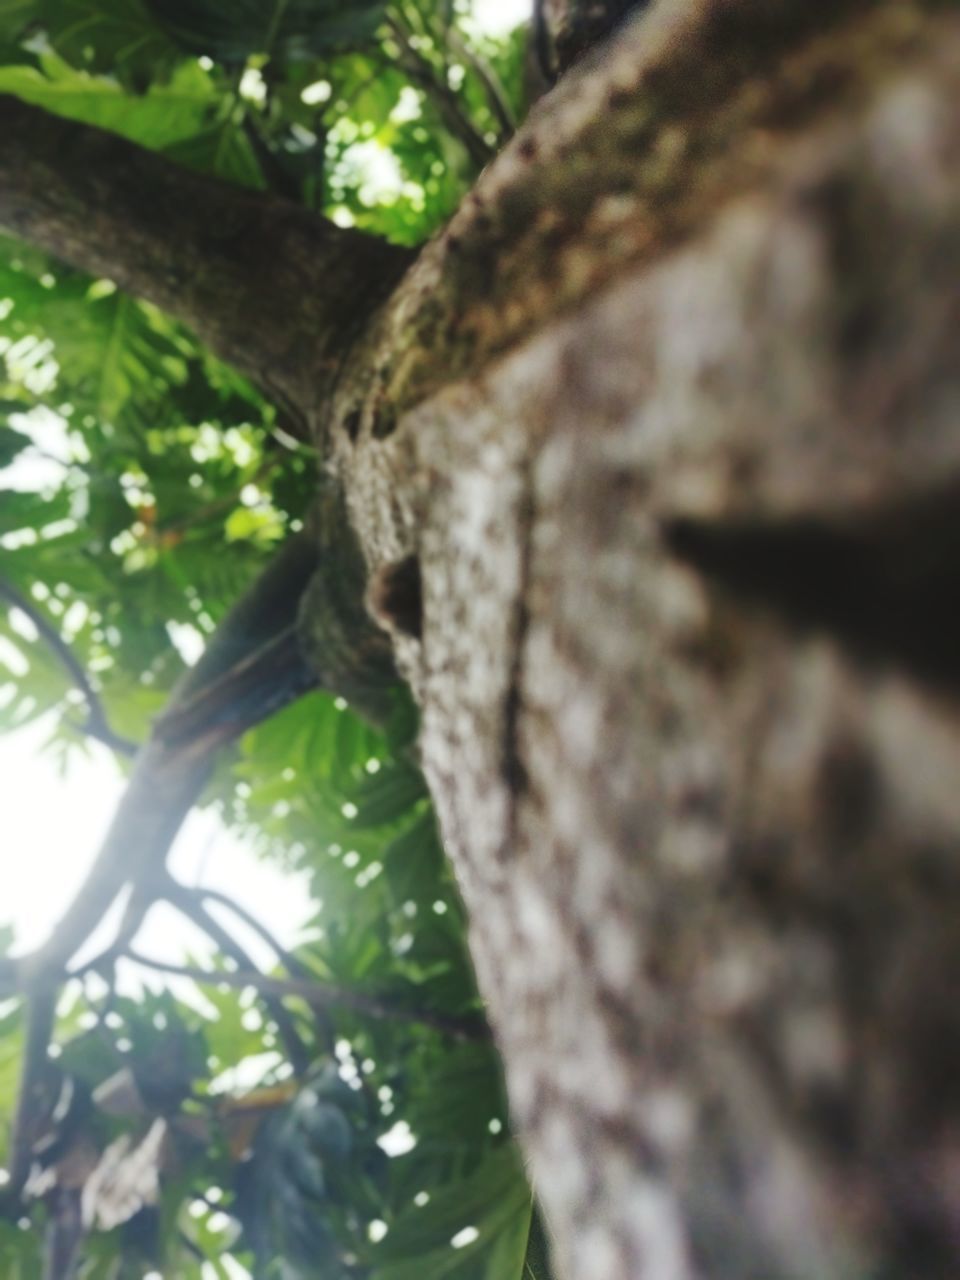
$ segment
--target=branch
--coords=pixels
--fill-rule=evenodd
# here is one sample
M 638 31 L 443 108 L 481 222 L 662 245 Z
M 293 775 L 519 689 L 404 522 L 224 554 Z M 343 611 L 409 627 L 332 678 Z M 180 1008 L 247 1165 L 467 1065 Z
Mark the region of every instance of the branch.
M 185 169 L 114 134 L 55 116 L 8 95 L 0 95 L 0 225 L 87 273 L 111 279 L 131 294 L 149 301 L 186 323 L 209 348 L 303 411 L 311 409 L 330 382 L 338 355 L 399 277 L 411 253 L 359 231 L 344 228 L 275 195 L 243 189 Z
M 282 966 L 292 977 L 310 981 L 315 979 L 308 967 L 299 960 L 295 954 L 283 946 L 266 926 L 225 893 L 204 887 L 195 890 L 205 902 L 217 904 L 229 911 L 253 932 L 258 935 L 273 952 Z M 329 1051 L 333 1052 L 335 1036 L 327 1014 L 327 1010 L 315 1005 L 313 1009 L 318 1036 L 327 1043 Z
M 318 685 L 317 674 L 301 662 L 296 624 L 292 624 L 242 659 L 220 677 L 201 689 L 191 698 L 165 712 L 155 725 L 155 734 L 168 746 L 175 747 L 216 726 L 227 731 L 231 739 L 237 738 L 249 728 Z
M 82 1214 L 80 1189 L 72 1186 L 65 1187 L 57 1186 L 48 1201 L 48 1214 L 44 1242 L 44 1265 L 43 1280 L 74 1280 L 76 1273 L 77 1254 L 86 1232 Z
M 149 897 L 162 891 L 163 868 L 169 848 L 185 817 L 201 793 L 210 774 L 217 751 L 255 720 L 256 702 L 251 699 L 241 722 L 220 716 L 212 723 L 194 722 L 192 735 L 169 745 L 157 730 L 138 754 L 127 787 L 96 860 L 76 896 L 42 947 L 12 963 L 14 989 L 31 990 L 38 981 L 60 978 L 68 962 L 127 884 Z M 283 630 L 295 616 L 301 596 L 318 563 L 313 524 L 309 524 L 283 547 L 221 625 L 197 664 L 184 675 L 170 698 L 168 715 L 193 702 L 202 692 L 269 639 L 275 627 Z M 273 687 L 268 684 L 261 704 L 265 714 L 276 706 Z M 288 675 L 297 680 L 298 671 L 273 672 L 274 683 Z
M 210 913 L 203 904 L 197 891 L 185 888 L 169 877 L 162 895 L 211 939 L 220 951 L 237 965 L 238 970 L 254 974 L 259 974 L 245 949 Z M 303 1075 L 310 1064 L 310 1055 L 299 1034 L 292 1017 L 283 1005 L 279 995 L 258 988 L 263 996 L 263 1002 L 274 1021 L 287 1052 L 287 1056 L 297 1076 Z M 128 948 L 127 958 L 137 959 L 137 954 Z
M 461 1040 L 484 1040 L 490 1036 L 485 1022 L 481 1017 L 450 1015 L 429 1010 L 404 1008 L 386 1000 L 342 988 L 322 985 L 311 979 L 283 979 L 265 975 L 251 967 L 229 971 L 212 971 L 155 960 L 129 949 L 126 958 L 156 971 L 187 978 L 204 985 L 219 985 L 237 989 L 252 987 L 263 995 L 299 998 L 312 1007 L 322 1009 L 340 1006 L 374 1018 L 400 1021 L 425 1025 Z
M 51 1076 L 51 1064 L 48 1051 L 54 1023 L 58 988 L 44 983 L 31 992 L 27 1002 L 25 1040 L 17 1102 L 13 1123 L 9 1157 L 7 1162 L 9 1179 L 4 1189 L 4 1198 L 13 1201 L 19 1196 L 29 1174 L 33 1151 L 45 1116 Z
M 487 165 L 496 153 L 496 148 L 488 143 L 472 121 L 458 95 L 445 80 L 441 79 L 433 63 L 412 44 L 408 33 L 397 16 L 388 16 L 385 22 L 400 45 L 399 63 L 410 78 L 421 86 L 433 100 L 448 129 L 462 143 L 475 166 L 480 169 Z
M 116 752 L 128 756 L 136 755 L 138 745 L 112 731 L 100 699 L 82 665 L 47 617 L 13 586 L 0 580 L 0 597 L 29 620 L 41 638 L 54 653 L 85 700 L 88 710 L 88 722 L 78 728 L 86 734 L 102 742 Z
M 204 901 L 221 905 L 261 938 L 274 953 L 285 969 L 292 975 L 306 978 L 310 976 L 310 970 L 294 954 L 282 945 L 272 932 L 249 912 L 225 893 L 205 887 L 194 890 Z
M 516 118 L 497 75 L 489 64 L 455 29 L 450 29 L 449 39 L 458 56 L 469 65 L 484 89 L 491 112 L 499 124 L 502 143 L 509 139 L 516 130 Z
M 359 704 L 380 705 L 374 694 L 383 680 L 391 687 L 396 679 L 386 639 L 363 608 L 363 564 L 345 517 L 342 492 L 331 483 L 323 487 L 304 529 L 284 546 L 220 626 L 195 667 L 186 672 L 172 694 L 168 710 L 137 757 L 128 785 L 99 853 L 80 890 L 44 945 L 24 957 L 0 960 L 0 989 L 30 993 L 33 1020 L 14 1145 L 16 1186 L 21 1187 L 32 1146 L 31 1118 L 34 1092 L 51 1031 L 56 992 L 71 959 L 121 892 L 129 886 L 132 897 L 107 961 L 129 944 L 150 904 L 164 896 L 192 918 L 244 972 L 255 972 L 246 952 L 210 914 L 197 894 L 174 884 L 164 865 L 173 840 L 209 777 L 218 750 L 316 680 L 296 642 L 295 625 L 309 584 L 319 583 L 312 595 L 321 616 L 306 641 L 317 657 L 323 682 L 335 692 L 345 692 Z M 264 988 L 264 996 L 298 1074 L 308 1065 L 309 1055 L 280 996 Z

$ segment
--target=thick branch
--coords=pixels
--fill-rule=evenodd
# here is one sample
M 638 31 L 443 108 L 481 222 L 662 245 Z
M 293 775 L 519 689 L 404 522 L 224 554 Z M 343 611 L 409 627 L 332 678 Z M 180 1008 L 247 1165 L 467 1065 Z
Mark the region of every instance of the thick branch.
M 562 73 L 587 52 L 610 35 L 632 10 L 642 9 L 650 0 L 538 0 L 535 10 L 539 38 L 544 49 L 544 71 L 553 76 Z
M 10 96 L 0 96 L 0 225 L 85 272 L 109 278 L 134 295 L 150 301 L 188 324 L 207 345 L 302 413 L 313 407 L 346 344 L 398 277 L 408 259 L 407 252 L 358 231 L 347 230 L 275 196 L 240 189 L 185 169 L 120 137 L 52 115 Z
M 841 0 L 827 9 L 780 0 L 703 1 L 667 0 L 627 23 L 594 65 L 579 64 L 535 107 L 519 132 L 488 167 L 443 232 L 432 241 L 351 354 L 337 389 L 337 418 L 349 437 L 390 434 L 400 414 L 444 386 L 476 375 L 490 362 L 537 332 L 552 317 L 571 313 L 605 285 L 695 235 L 756 182 L 757 156 L 742 141 L 751 128 L 775 157 L 800 132 L 828 119 L 840 102 L 853 108 L 924 42 L 924 26 L 902 14 L 936 7 L 936 0 L 871 5 L 864 20 L 860 0 Z M 855 32 L 864 49 L 858 60 L 845 60 L 842 51 Z M 829 94 L 814 88 L 833 75 Z M 587 7 L 571 0 L 570 11 Z

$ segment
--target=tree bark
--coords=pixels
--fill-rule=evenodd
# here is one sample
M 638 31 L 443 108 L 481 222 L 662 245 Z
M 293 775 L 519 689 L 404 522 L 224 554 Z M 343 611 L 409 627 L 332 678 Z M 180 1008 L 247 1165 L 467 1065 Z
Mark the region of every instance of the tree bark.
M 934 0 L 663 0 L 551 93 L 347 351 L 323 431 L 372 580 L 370 599 L 423 710 L 422 758 L 470 915 L 473 958 L 504 1058 L 514 1118 L 554 1234 L 558 1275 L 599 1280 L 951 1278 L 960 1271 L 960 1016 L 954 991 L 959 949 L 957 647 L 960 450 L 960 19 Z M 292 366 L 287 385 L 315 411 L 329 387 L 304 333 L 317 389 Z
M 380 608 L 423 709 L 422 758 L 470 913 L 472 954 L 504 1057 L 513 1113 L 555 1236 L 558 1274 L 596 1279 L 954 1277 L 960 1269 L 958 931 L 958 534 L 960 359 L 960 22 L 940 5 L 751 3 L 662 4 L 550 96 L 405 281 L 356 352 L 338 392 L 337 457 L 374 578 L 419 563 L 423 614 Z

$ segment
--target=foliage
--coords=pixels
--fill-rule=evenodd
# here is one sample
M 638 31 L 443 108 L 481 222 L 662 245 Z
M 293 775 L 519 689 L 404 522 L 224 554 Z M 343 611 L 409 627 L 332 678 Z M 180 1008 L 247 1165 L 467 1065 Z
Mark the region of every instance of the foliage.
M 176 996 L 158 986 L 134 997 L 122 964 L 72 981 L 59 1007 L 46 1132 L 37 1136 L 31 1199 L 0 1214 L 0 1273 L 11 1277 L 41 1274 L 42 1233 L 81 1185 L 96 1226 L 82 1243 L 83 1277 L 226 1276 L 229 1257 L 265 1276 L 520 1280 L 531 1229 L 531 1197 L 508 1134 L 498 1063 L 483 1026 L 466 950 L 464 914 L 440 849 L 422 779 L 409 760 L 410 722 L 388 735 L 372 730 L 339 701 L 315 692 L 246 735 L 214 779 L 203 801 L 263 854 L 305 874 L 317 909 L 307 938 L 277 969 L 346 994 L 322 1006 L 288 997 L 285 1014 L 309 1061 L 298 1065 L 275 1009 L 247 990 L 182 982 Z M 53 632 L 85 674 L 113 732 L 141 742 L 185 663 L 180 653 L 207 638 L 277 544 L 300 524 L 312 492 L 315 458 L 283 413 L 164 314 L 15 241 L 0 239 L 0 584 L 6 591 L 0 616 L 0 731 L 41 719 L 62 764 L 88 748 L 83 690 L 48 635 Z M 521 37 L 484 38 L 457 5 L 427 0 L 274 0 L 0 0 L 0 91 L 114 132 L 228 182 L 266 189 L 403 243 L 418 244 L 441 224 L 522 110 Z M 91 1193 L 107 1153 L 141 1155 L 141 1177 L 160 1176 L 138 1210 L 109 1219 L 109 1185 Z M 24 1039 L 23 1009 L 0 1006 L 0 1140 L 7 1151 Z M 145 1154 L 159 1121 L 166 1136 L 152 1167 Z

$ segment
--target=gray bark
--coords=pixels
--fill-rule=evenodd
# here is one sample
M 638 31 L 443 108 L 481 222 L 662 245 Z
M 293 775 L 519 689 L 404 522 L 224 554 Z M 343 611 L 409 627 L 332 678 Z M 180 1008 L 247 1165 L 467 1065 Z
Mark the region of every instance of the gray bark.
M 471 919 L 472 953 L 506 1065 L 513 1114 L 555 1237 L 559 1275 L 594 1279 L 953 1277 L 960 1271 L 960 1023 L 955 988 L 960 948 L 958 649 L 942 639 L 957 633 L 960 442 L 960 21 L 947 8 L 916 4 L 774 5 L 662 3 L 582 76 L 560 86 L 398 292 L 343 380 L 336 437 L 339 465 L 375 583 L 416 557 L 422 573 L 422 620 L 380 609 L 423 710 L 422 756 Z M 696 86 L 690 61 L 709 52 Z
M 294 217 L 292 271 L 315 241 L 319 274 L 359 301 L 344 328 L 331 293 L 281 321 L 290 279 L 273 299 L 279 328 L 263 350 L 237 326 L 214 277 L 250 287 L 226 248 L 196 290 L 150 293 L 170 247 L 131 204 L 153 264 L 121 282 L 172 307 L 247 369 L 281 373 L 281 392 L 313 423 L 339 477 L 371 581 L 369 600 L 423 709 L 423 762 L 468 908 L 476 969 L 504 1058 L 514 1118 L 556 1241 L 558 1275 L 579 1280 L 949 1279 L 960 1273 L 960 1016 L 957 1012 L 960 620 L 960 429 L 960 18 L 937 0 L 664 0 L 562 79 L 373 319 L 331 229 L 243 195 L 233 208 L 270 241 Z M 99 169 L 78 194 L 68 183 L 0 201 L 5 223 L 99 270 L 102 236 L 85 236 L 86 206 L 107 200 Z M 401 260 L 363 239 L 358 283 L 386 287 Z M 41 136 L 0 146 L 0 166 L 29 161 Z M 170 176 L 140 155 L 137 191 Z M 329 634 L 328 596 L 312 621 L 318 641 Z

